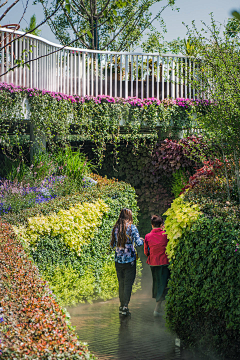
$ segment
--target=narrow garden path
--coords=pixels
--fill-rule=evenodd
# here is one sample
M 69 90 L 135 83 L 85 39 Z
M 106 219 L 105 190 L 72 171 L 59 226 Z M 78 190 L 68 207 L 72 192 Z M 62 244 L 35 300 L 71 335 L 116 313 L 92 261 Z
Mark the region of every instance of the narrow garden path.
M 151 275 L 149 267 L 143 264 L 142 290 L 132 295 L 129 306 L 131 313 L 131 318 L 127 318 L 123 319 L 119 317 L 118 310 L 119 303 L 118 299 L 114 299 L 104 302 L 97 302 L 93 304 L 81 304 L 75 307 L 68 308 L 71 318 L 72 325 L 77 327 L 75 328 L 80 340 L 88 342 L 89 350 L 95 354 L 99 360 L 175 360 L 179 359 L 184 360 L 201 360 L 212 359 L 205 356 L 180 349 L 175 343 L 176 336 L 168 332 L 165 325 L 164 315 L 158 318 L 153 318 L 153 312 L 155 305 L 155 300 L 151 298 Z

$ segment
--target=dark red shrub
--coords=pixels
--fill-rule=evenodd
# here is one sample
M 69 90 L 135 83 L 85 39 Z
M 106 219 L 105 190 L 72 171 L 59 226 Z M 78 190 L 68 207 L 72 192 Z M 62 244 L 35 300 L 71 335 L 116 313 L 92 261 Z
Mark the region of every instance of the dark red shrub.
M 201 180 L 205 178 L 215 177 L 216 173 L 217 170 L 222 168 L 223 167 L 223 163 L 218 159 L 216 159 L 214 160 L 204 161 L 204 165 L 202 168 L 198 169 L 194 175 L 189 178 L 189 182 L 183 189 L 181 193 L 185 192 L 187 190 L 185 189 L 193 188 L 200 183 Z
M 81 359 L 94 359 L 88 351 L 87 347 L 79 342 L 74 332 L 70 330 L 67 324 L 65 315 L 52 294 L 46 283 L 41 278 L 37 268 L 27 256 L 20 242 L 15 236 L 11 226 L 7 224 L 0 223 L 0 326 L 1 334 L 0 351 L 1 359 L 13 360 L 14 359 L 70 359 L 74 360 Z
M 187 171 L 191 170 L 202 163 L 202 159 L 203 159 L 207 151 L 208 147 L 205 141 L 200 137 L 191 136 L 178 141 L 176 140 L 171 140 L 167 139 L 162 142 L 157 144 L 153 152 L 152 157 L 153 172 L 159 170 L 164 171 L 165 174 L 171 174 L 182 168 Z

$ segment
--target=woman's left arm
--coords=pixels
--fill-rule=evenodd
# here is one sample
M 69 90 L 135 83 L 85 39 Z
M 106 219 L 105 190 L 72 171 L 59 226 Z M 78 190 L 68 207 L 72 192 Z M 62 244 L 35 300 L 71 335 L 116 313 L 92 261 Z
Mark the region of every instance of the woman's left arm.
M 137 227 L 134 225 L 131 226 L 132 235 L 132 239 L 134 243 L 135 241 L 136 246 L 142 246 L 144 242 L 142 238 L 140 237 Z

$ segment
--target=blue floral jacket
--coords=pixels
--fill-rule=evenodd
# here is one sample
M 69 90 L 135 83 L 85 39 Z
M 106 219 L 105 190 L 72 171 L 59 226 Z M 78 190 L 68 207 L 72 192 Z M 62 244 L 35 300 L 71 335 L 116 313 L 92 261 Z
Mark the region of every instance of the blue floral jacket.
M 140 236 L 137 227 L 134 225 L 132 225 L 127 228 L 126 233 L 128 235 L 128 239 L 125 245 L 125 248 L 117 247 L 116 246 L 115 253 L 115 262 L 122 263 L 122 264 L 127 263 L 129 263 L 136 260 L 136 253 L 134 247 L 134 243 L 137 247 L 143 245 L 143 240 L 140 239 Z M 117 239 L 118 229 L 115 229 L 115 239 L 116 239 L 114 244 L 113 247 L 115 247 L 117 243 Z

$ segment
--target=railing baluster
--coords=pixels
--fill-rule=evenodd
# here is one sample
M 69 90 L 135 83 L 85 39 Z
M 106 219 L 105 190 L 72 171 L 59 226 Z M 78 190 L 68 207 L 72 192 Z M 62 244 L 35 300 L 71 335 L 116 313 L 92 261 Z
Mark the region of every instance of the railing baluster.
M 66 52 L 67 51 L 63 50 L 63 93 L 65 93 L 66 87 Z
M 125 55 L 125 98 L 128 98 L 128 64 L 129 66 L 128 61 L 128 55 Z
M 30 62 L 30 67 L 29 71 L 30 75 L 29 83 L 28 87 L 29 85 L 31 89 L 33 86 L 33 62 Z M 33 58 L 33 39 L 30 39 L 30 43 L 29 50 L 32 50 L 29 53 L 29 57 L 31 61 Z
M 4 47 L 1 51 L 1 73 L 2 75 L 5 71 L 4 60 Z M 4 32 L 2 32 L 1 35 L 1 47 L 5 46 L 4 45 Z M 5 77 L 4 74 L 1 78 L 1 82 L 2 80 L 4 83 L 5 79 Z
M 90 95 L 90 68 L 89 59 L 90 55 L 91 54 L 87 53 L 87 95 Z
M 70 93 L 68 94 L 73 95 L 74 89 L 73 74 L 73 66 L 74 62 L 73 59 L 74 61 L 73 56 L 73 51 L 71 51 L 70 56 L 70 70 L 71 68 L 70 77 Z
M 59 50 L 56 54 L 56 89 L 57 87 L 56 91 L 59 92 L 60 90 L 59 91 L 60 85 L 59 87 L 60 83 L 60 57 L 61 53 Z
M 136 96 L 138 99 L 138 55 L 136 55 Z
M 30 79 L 29 82 L 33 84 L 31 85 L 29 84 L 31 88 L 36 87 L 37 87 L 36 80 L 36 70 L 37 72 L 36 60 L 29 63 L 30 67 L 29 71 L 30 75 Z M 27 53 L 29 54 L 28 59 L 35 59 L 36 57 L 36 46 L 35 39 L 31 39 L 31 44 L 30 42 L 31 48 L 29 45 L 29 49 L 33 50 L 31 51 L 33 52 Z M 28 73 L 28 71 L 27 66 L 25 71 Z M 28 52 L 28 47 L 27 50 Z
M 134 59 L 132 54 L 131 57 L 131 97 L 133 97 L 133 75 L 134 77 L 133 72 L 133 65 Z
M 187 98 L 187 78 L 188 80 L 187 71 L 188 71 L 187 68 L 187 59 L 185 56 L 185 73 L 184 77 L 185 87 L 185 92 L 184 97 Z
M 39 88 L 39 60 L 40 59 L 36 60 L 36 87 Z M 39 41 L 36 41 L 36 56 L 38 59 L 39 55 Z
M 162 80 L 161 78 L 162 82 L 162 101 L 165 97 L 165 72 L 164 74 L 165 70 L 165 61 L 163 56 L 162 59 Z
M 94 76 L 94 68 L 93 57 L 93 53 L 91 53 L 91 95 L 94 96 L 93 86 Z
M 23 38 L 22 38 L 20 39 L 19 40 L 19 60 L 21 60 L 22 52 L 22 48 Z M 19 80 L 20 84 L 18 85 L 23 85 L 22 78 L 22 66 L 20 66 L 19 69 Z
M 147 55 L 147 98 L 149 98 L 149 55 Z
M 141 69 L 141 97 L 142 101 L 144 97 L 144 87 L 143 72 L 143 56 L 142 54 Z
M 100 95 L 98 93 L 98 53 L 95 53 L 95 61 L 96 77 L 96 83 L 95 90 L 95 94 L 96 96 Z
M 49 89 L 49 84 L 48 86 L 49 82 L 49 57 L 47 56 L 45 56 L 45 60 L 46 72 L 45 84 L 45 88 L 46 90 Z M 45 50 L 45 55 L 49 54 L 48 53 L 48 46 L 46 43 Z
M 177 98 L 179 98 L 179 58 L 177 58 L 176 61 L 176 91 L 177 89 L 176 94 Z
M 14 47 L 14 43 L 12 43 L 11 46 L 11 69 L 14 65 L 13 57 Z M 11 71 L 11 83 L 15 82 L 14 81 L 14 79 L 13 74 L 14 76 L 14 71 Z M 13 34 L 11 34 L 11 42 L 13 39 Z
M 189 58 L 189 98 L 191 99 L 192 98 L 191 83 L 191 62 Z
M 14 41 L 15 56 L 15 60 L 18 60 L 18 55 L 19 41 L 17 38 L 15 42 Z M 19 76 L 18 67 L 16 67 L 14 71 L 15 75 L 15 84 L 18 85 L 19 83 L 18 74 Z
M 81 58 L 80 60 L 81 54 L 79 50 L 77 54 L 78 54 L 78 90 L 77 94 L 80 96 L 82 95 L 81 90 L 81 78 L 82 74 L 81 69 L 81 60 L 80 62 Z
M 115 55 L 115 89 L 114 96 L 117 97 L 117 81 L 118 73 L 117 75 L 118 68 L 117 59 L 117 55 Z
M 75 50 L 73 55 L 74 57 L 74 95 L 78 94 L 77 93 L 77 89 L 76 91 L 77 85 L 76 87 L 77 83 L 77 76 L 76 61 L 76 52 Z
M 112 96 L 112 53 L 110 56 L 110 96 Z
M 159 66 L 160 61 L 159 56 L 157 56 L 157 98 L 159 101 L 159 81 L 160 75 L 159 77 L 160 65 Z
M 122 55 L 120 55 L 120 97 L 122 97 Z
M 169 96 L 169 90 L 170 86 L 169 81 L 170 76 L 169 71 L 170 73 L 169 68 L 169 57 L 167 57 L 167 99 Z
M 103 93 L 103 73 L 102 60 L 103 62 L 102 56 L 102 52 L 100 55 L 100 95 L 104 94 Z
M 171 65 L 171 98 L 175 98 L 175 67 L 174 69 L 175 65 L 175 60 L 174 62 L 175 58 L 173 57 L 172 56 Z
M 154 97 L 154 74 L 155 76 L 154 71 L 154 56 L 152 56 L 152 97 Z
M 23 57 L 23 62 L 25 62 L 26 58 L 26 51 L 25 53 L 26 47 L 26 39 L 27 38 L 23 37 L 22 49 Z M 26 67 L 27 69 L 26 65 L 23 65 L 23 85 L 25 88 L 26 84 Z
M 83 75 L 82 80 L 82 96 L 84 97 L 86 94 L 86 54 L 87 53 L 83 52 L 82 57 L 82 71 Z
M 195 64 L 193 61 L 193 79 L 195 83 Z M 193 87 L 193 98 L 195 101 L 195 87 Z
M 184 97 L 183 92 L 183 60 L 181 57 L 180 62 L 181 69 L 180 72 L 180 85 L 181 89 L 180 96 L 182 98 Z
M 70 84 L 69 77 L 69 69 L 70 71 L 69 66 L 70 61 L 69 56 L 70 58 L 69 50 L 67 50 L 67 60 L 66 58 L 67 62 L 67 68 L 66 66 L 67 75 L 67 89 L 66 87 L 67 94 L 70 94 L 69 88 L 70 86 L 69 82 Z
M 9 46 L 6 46 L 6 71 L 10 70 L 9 69 Z M 9 80 L 9 71 L 6 75 L 6 81 L 8 84 Z M 6 44 L 8 41 L 8 33 L 6 33 Z
M 107 67 L 108 63 L 107 65 L 108 57 L 106 53 L 105 58 L 105 95 L 107 95 Z

